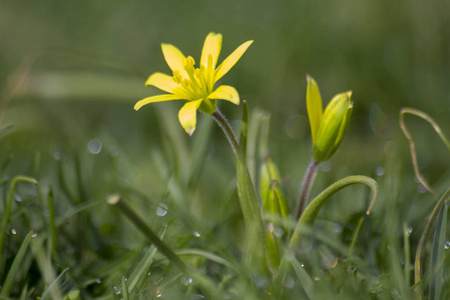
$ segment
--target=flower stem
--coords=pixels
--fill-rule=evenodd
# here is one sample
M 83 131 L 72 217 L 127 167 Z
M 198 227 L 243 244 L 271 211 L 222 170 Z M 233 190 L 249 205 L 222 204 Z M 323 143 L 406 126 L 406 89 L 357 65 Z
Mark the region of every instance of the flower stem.
M 239 148 L 237 140 L 232 129 L 231 128 L 230 124 L 228 123 L 226 119 L 221 112 L 217 109 L 212 115 L 215 120 L 220 127 L 223 131 L 229 142 L 235 155 L 236 155 L 237 158 L 238 152 L 238 148 Z
M 313 181 L 317 171 L 319 163 L 315 162 L 313 158 L 308 167 L 303 180 L 298 206 L 296 214 L 296 219 L 299 220 L 304 210 L 305 205 L 308 199 L 309 193 L 311 189 Z

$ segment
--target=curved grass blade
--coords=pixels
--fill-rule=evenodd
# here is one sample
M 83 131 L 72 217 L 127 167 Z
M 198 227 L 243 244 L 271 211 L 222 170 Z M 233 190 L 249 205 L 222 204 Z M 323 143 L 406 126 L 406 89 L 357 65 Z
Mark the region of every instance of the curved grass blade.
M 15 176 L 11 182 L 11 184 L 10 191 L 6 208 L 3 218 L 3 222 L 2 227 L 0 234 L 0 277 L 3 273 L 3 261 L 5 258 L 3 255 L 3 250 L 5 242 L 6 236 L 7 227 L 11 213 L 11 209 L 15 188 L 17 183 L 21 181 L 30 183 L 35 184 L 37 184 L 37 180 L 33 178 L 22 176 Z
M 433 190 L 425 179 L 420 172 L 420 170 L 415 149 L 415 143 L 413 138 L 411 134 L 407 128 L 404 121 L 404 115 L 409 114 L 414 115 L 423 119 L 432 125 L 433 128 L 437 133 L 449 151 L 450 151 L 450 142 L 444 134 L 441 129 L 433 119 L 427 114 L 419 110 L 412 108 L 401 108 L 399 116 L 399 123 L 402 130 L 409 143 L 412 161 L 415 174 L 416 177 L 419 181 L 427 190 L 433 194 L 436 199 L 439 198 L 437 193 Z
M 368 186 L 371 190 L 372 194 L 371 201 L 369 207 L 366 212 L 367 216 L 370 214 L 376 202 L 378 195 L 378 186 L 377 182 L 373 179 L 369 177 L 365 176 L 356 175 L 347 177 L 336 182 L 330 186 L 321 193 L 314 199 L 309 204 L 302 215 L 297 225 L 290 242 L 290 248 L 293 249 L 297 247 L 300 241 L 301 236 L 301 232 L 300 228 L 305 225 L 312 226 L 319 212 L 322 207 L 330 198 L 333 195 L 340 190 L 350 185 L 357 184 L 364 184 Z

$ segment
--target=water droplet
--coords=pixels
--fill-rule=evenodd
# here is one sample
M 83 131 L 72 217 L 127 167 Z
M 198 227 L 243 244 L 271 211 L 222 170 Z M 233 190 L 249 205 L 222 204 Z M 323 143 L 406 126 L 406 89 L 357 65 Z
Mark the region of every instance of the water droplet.
M 120 294 L 121 292 L 121 287 L 119 286 L 115 286 L 114 289 L 114 293 L 116 294 Z
M 33 231 L 32 236 L 34 239 L 37 235 L 37 233 L 35 232 L 34 233 Z
M 22 197 L 19 195 L 15 193 L 14 194 L 13 196 L 16 201 L 21 202 L 22 201 Z
M 183 278 L 182 279 L 182 284 L 186 286 L 192 283 L 193 282 L 193 278 L 188 276 Z
M 265 278 L 260 276 L 255 276 L 254 281 L 257 287 L 261 289 L 265 288 L 267 286 L 268 282 L 269 281 Z
M 287 277 L 283 284 L 284 286 L 285 287 L 289 289 L 294 287 L 295 283 L 294 279 L 291 277 Z
M 119 149 L 116 147 L 111 147 L 109 150 L 109 154 L 113 157 L 117 157 L 119 154 Z
M 323 162 L 320 166 L 320 167 L 323 172 L 327 172 L 331 171 L 332 167 L 332 163 L 328 161 Z
M 124 277 L 124 281 L 127 282 L 128 280 L 128 278 L 126 277 Z
M 406 231 L 409 235 L 410 234 L 414 231 L 413 230 L 412 226 L 408 226 L 410 227 L 407 227 Z
M 384 169 L 383 167 L 378 167 L 375 172 L 376 172 L 377 177 L 378 176 L 380 176 L 384 175 L 385 170 Z
M 304 268 L 304 264 L 302 263 L 301 262 L 301 267 Z
M 276 237 L 281 237 L 283 236 L 285 232 L 283 228 L 279 226 L 275 226 L 273 232 Z
M 397 148 L 396 144 L 392 141 L 389 141 L 385 144 L 384 149 L 385 155 L 389 157 L 393 157 L 396 154 Z
M 53 154 L 55 155 L 53 155 L 55 160 L 60 160 L 62 157 L 62 153 L 59 151 L 58 151 Z
M 197 231 L 193 233 L 193 236 L 198 238 L 201 237 L 201 234 Z
M 16 233 L 17 233 L 15 229 L 12 229 L 11 232 L 14 236 Z
M 162 297 L 162 293 L 161 290 L 157 289 L 156 292 L 156 298 L 161 298 Z
M 166 215 L 167 213 L 167 206 L 164 204 L 160 203 L 156 209 L 156 212 L 158 216 L 162 216 L 161 217 Z
M 320 277 L 316 276 L 313 277 L 314 281 L 320 281 Z
M 427 191 L 427 189 L 420 183 L 419 183 L 417 188 L 417 192 L 420 193 L 426 193 Z
M 450 250 L 450 241 L 447 241 L 444 246 L 444 248 L 448 250 L 449 248 Z
M 97 279 L 96 281 L 97 283 L 101 283 L 103 281 L 101 279 Z
M 146 275 L 150 276 L 151 274 L 151 272 L 147 272 L 149 273 Z
M 98 139 L 92 139 L 88 144 L 88 148 L 91 153 L 96 154 L 100 153 L 100 152 L 102 148 L 102 142 Z
M 334 232 L 338 233 L 342 231 L 342 226 L 338 224 L 334 224 L 333 229 Z

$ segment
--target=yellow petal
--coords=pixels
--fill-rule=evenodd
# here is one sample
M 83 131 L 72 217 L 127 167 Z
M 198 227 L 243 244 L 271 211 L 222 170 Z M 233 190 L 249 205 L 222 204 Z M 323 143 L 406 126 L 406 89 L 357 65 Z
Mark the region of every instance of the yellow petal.
M 315 143 L 317 132 L 319 128 L 323 113 L 321 96 L 319 90 L 318 86 L 314 79 L 307 74 L 307 90 L 306 101 L 308 116 L 310 124 L 312 139 L 313 144 Z
M 218 87 L 215 91 L 208 96 L 209 99 L 217 99 L 226 100 L 231 102 L 237 105 L 239 105 L 240 99 L 239 100 L 239 95 L 235 88 L 231 86 L 223 85 Z
M 217 69 L 215 73 L 214 82 L 218 81 L 218 80 L 226 74 L 236 63 L 245 52 L 249 46 L 254 42 L 252 41 L 247 41 L 241 45 L 231 54 L 227 57 Z
M 182 99 L 179 95 L 165 94 L 163 95 L 159 95 L 145 98 L 139 101 L 135 104 L 134 108 L 136 111 L 140 109 L 143 106 L 150 103 L 161 102 L 174 100 L 178 100 Z
M 217 63 L 218 58 L 221 50 L 222 44 L 222 36 L 221 34 L 209 33 L 205 40 L 202 52 L 201 59 L 200 63 L 206 68 L 208 67 L 208 58 L 211 54 L 212 60 L 212 68 L 214 69 Z
M 173 90 L 180 86 L 180 85 L 174 82 L 173 77 L 162 73 L 156 72 L 151 75 L 146 82 L 145 85 L 152 85 L 164 91 L 171 93 L 173 92 Z
M 174 71 L 178 71 L 183 74 L 184 70 L 183 66 L 183 62 L 186 58 L 180 50 L 174 46 L 170 44 L 162 44 L 161 46 L 164 57 L 167 63 L 173 72 Z
M 179 120 L 182 126 L 187 133 L 191 136 L 195 130 L 196 128 L 196 117 L 197 111 L 201 104 L 203 100 L 204 99 L 198 99 L 200 100 L 190 101 L 188 102 L 180 109 L 179 114 Z

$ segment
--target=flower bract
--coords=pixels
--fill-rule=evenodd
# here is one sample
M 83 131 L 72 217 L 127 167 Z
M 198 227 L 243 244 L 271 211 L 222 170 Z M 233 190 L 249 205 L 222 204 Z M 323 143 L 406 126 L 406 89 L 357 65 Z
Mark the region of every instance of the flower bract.
M 215 88 L 216 82 L 226 74 L 236 63 L 252 43 L 254 41 L 248 41 L 242 44 L 217 67 L 216 67 L 222 44 L 222 34 L 209 33 L 205 40 L 200 60 L 198 67 L 195 66 L 195 61 L 191 56 L 185 57 L 183 53 L 177 48 L 170 44 L 161 44 L 162 50 L 165 59 L 172 72 L 172 76 L 158 72 L 152 74 L 146 82 L 146 85 L 152 85 L 168 93 L 149 97 L 138 101 L 134 107 L 135 110 L 139 110 L 144 105 L 151 103 L 175 100 L 183 100 L 187 101 L 181 109 L 178 116 L 181 124 L 185 131 L 191 136 L 195 130 L 197 110 L 209 114 L 213 114 L 216 110 L 216 105 L 215 100 L 226 100 L 238 105 L 240 101 L 239 95 L 234 87 L 226 85 L 221 85 Z

